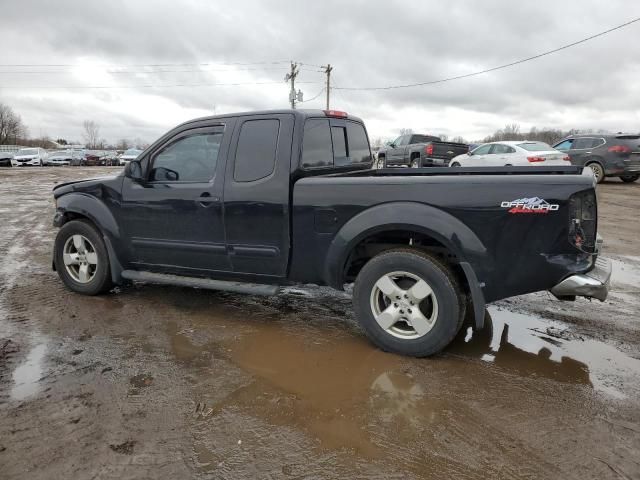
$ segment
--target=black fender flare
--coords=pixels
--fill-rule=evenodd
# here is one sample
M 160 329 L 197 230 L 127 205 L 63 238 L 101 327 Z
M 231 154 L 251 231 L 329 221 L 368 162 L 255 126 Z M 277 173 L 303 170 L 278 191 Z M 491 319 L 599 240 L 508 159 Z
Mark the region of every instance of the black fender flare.
M 474 308 L 475 326 L 481 328 L 484 321 L 485 300 L 482 290 L 483 284 L 478 281 L 479 260 L 487 255 L 487 249 L 471 229 L 455 217 L 437 208 L 417 202 L 391 202 L 372 207 L 361 212 L 345 223 L 335 236 L 327 252 L 324 275 L 325 282 L 334 288 L 343 289 L 344 267 L 353 249 L 360 241 L 374 234 L 394 230 L 403 230 L 428 235 L 442 244 L 456 256 L 468 282 Z
M 116 283 L 121 283 L 122 280 L 121 273 L 123 269 L 113 244 L 119 244 L 121 236 L 120 229 L 113 215 L 105 204 L 97 198 L 80 192 L 73 192 L 61 196 L 57 198 L 57 210 L 53 225 L 59 228 L 68 221 L 66 214 L 71 213 L 87 218 L 97 227 L 103 237 L 109 258 L 112 280 Z

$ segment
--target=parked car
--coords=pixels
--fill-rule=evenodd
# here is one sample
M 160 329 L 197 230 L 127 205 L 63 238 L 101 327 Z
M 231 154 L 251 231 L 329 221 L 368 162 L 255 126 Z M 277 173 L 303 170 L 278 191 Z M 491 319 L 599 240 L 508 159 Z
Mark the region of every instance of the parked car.
M 71 165 L 74 158 L 80 158 L 80 153 L 76 151 L 70 150 L 63 150 L 49 154 L 46 164 L 53 166 L 66 166 Z
M 640 134 L 620 134 L 578 134 L 567 137 L 556 144 L 554 148 L 567 153 L 570 157 L 572 164 L 591 167 L 599 183 L 607 177 L 618 177 L 624 182 L 634 182 L 640 178 Z
M 402 135 L 382 149 L 378 152 L 378 157 L 382 162 L 384 167 L 398 167 L 403 166 L 416 168 L 421 167 L 446 166 L 452 158 L 469 150 L 466 144 L 450 142 L 444 142 L 438 137 L 429 135 L 411 134 L 408 135 Z
M 132 160 L 135 160 L 142 152 L 142 150 L 136 149 L 127 149 L 119 158 L 119 164 L 124 166 L 125 165 Z
M 53 191 L 56 204 L 54 223 L 59 229 L 54 245 L 54 268 L 71 291 L 93 296 L 127 280 L 272 295 L 283 285 L 313 283 L 340 289 L 353 281 L 354 314 L 373 343 L 385 350 L 418 357 L 433 354 L 447 346 L 461 329 L 467 311 L 475 329 L 483 327 L 486 302 L 547 289 L 562 300 L 583 296 L 606 299 L 612 264 L 599 256 L 595 181 L 591 172 L 580 167 L 469 169 L 374 169 L 366 130 L 362 121 L 341 111 L 283 110 L 204 117 L 177 126 L 145 150 L 116 176 L 58 184 Z
M 457 156 L 450 163 L 450 167 L 484 167 L 507 166 L 547 166 L 570 165 L 570 159 L 566 154 L 554 149 L 546 143 L 529 141 L 503 141 L 483 144 L 468 153 Z
M 0 151 L 0 167 L 12 167 L 12 161 L 14 154 L 14 153 L 6 151 Z
M 31 148 L 23 148 L 18 151 L 13 158 L 12 161 L 13 166 L 45 166 L 48 156 L 47 152 L 42 148 L 36 147 Z

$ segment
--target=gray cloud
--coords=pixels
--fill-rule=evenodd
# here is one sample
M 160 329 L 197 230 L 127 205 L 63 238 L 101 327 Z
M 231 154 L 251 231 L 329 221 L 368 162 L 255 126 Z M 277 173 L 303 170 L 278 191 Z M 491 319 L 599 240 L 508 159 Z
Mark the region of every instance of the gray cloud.
M 100 68 L 94 77 L 86 66 L 80 73 L 65 67 L 19 68 L 0 67 L 0 72 L 11 70 L 54 71 L 63 73 L 35 74 L 0 73 L 0 99 L 21 114 L 33 133 L 79 138 L 82 120 L 89 117 L 101 124 L 104 137 L 113 141 L 122 137 L 153 138 L 189 116 L 218 112 L 287 107 L 288 86 L 282 81 L 287 64 L 240 66 L 219 65 L 205 68 L 219 71 L 199 72 L 194 66 L 164 67 L 169 73 L 139 73 L 149 68 L 120 66 L 126 64 L 261 62 L 294 59 L 318 65 L 332 63 L 336 86 L 380 86 L 428 81 L 488 68 L 541 52 L 606 29 L 635 16 L 625 1 L 511 2 L 497 0 L 444 2 L 428 1 L 346 2 L 240 1 L 222 6 L 216 2 L 199 1 L 163 3 L 140 1 L 87 2 L 34 0 L 5 5 L 0 23 L 4 43 L 13 47 L 2 52 L 1 64 L 67 64 L 98 63 L 119 66 L 106 68 L 134 73 L 109 73 Z M 560 128 L 605 128 L 615 130 L 640 130 L 639 94 L 640 50 L 631 47 L 639 35 L 640 23 L 568 50 L 505 70 L 444 84 L 387 91 L 333 91 L 334 104 L 367 119 L 373 136 L 392 136 L 401 126 L 479 138 L 510 122 Z M 105 89 L 35 89 L 28 86 L 161 85 L 279 81 L 274 85 Z M 324 77 L 310 66 L 298 77 L 301 82 L 322 82 Z M 323 83 L 299 83 L 307 99 L 319 92 Z M 323 95 L 305 106 L 323 107 Z

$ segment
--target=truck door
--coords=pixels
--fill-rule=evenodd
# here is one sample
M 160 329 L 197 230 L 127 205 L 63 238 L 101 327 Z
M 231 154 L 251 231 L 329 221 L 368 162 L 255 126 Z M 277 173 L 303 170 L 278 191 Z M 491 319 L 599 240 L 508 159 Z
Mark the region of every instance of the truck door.
M 144 269 L 185 273 L 201 271 L 232 271 L 226 248 L 221 197 L 224 174 L 224 163 L 233 128 L 232 119 L 225 119 L 226 123 L 208 127 L 187 129 L 178 132 L 141 159 L 144 166 L 144 180 L 135 180 L 125 177 L 123 181 L 120 215 L 124 234 L 130 242 L 133 263 L 139 265 Z
M 226 170 L 224 192 L 225 227 L 228 251 L 234 272 L 282 277 L 286 275 L 289 255 L 290 237 L 289 219 L 290 215 L 290 202 L 289 197 L 294 116 L 289 114 L 245 116 L 239 119 L 233 134 L 228 166 Z

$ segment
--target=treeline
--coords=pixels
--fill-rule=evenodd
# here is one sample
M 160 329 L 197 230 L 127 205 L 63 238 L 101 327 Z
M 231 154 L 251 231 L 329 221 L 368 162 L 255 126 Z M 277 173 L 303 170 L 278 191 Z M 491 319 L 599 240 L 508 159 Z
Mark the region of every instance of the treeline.
M 528 132 L 522 132 L 519 124 L 508 124 L 502 129 L 497 130 L 492 134 L 484 138 L 481 143 L 501 141 L 517 141 L 521 140 L 540 141 L 551 145 L 570 135 L 582 133 L 607 133 L 607 130 L 579 129 L 572 129 L 567 131 L 563 131 L 559 129 L 543 128 L 532 127 Z
M 5 144 L 33 147 L 52 148 L 54 142 L 50 137 L 45 135 L 38 137 L 31 137 L 27 128 L 20 116 L 16 113 L 7 105 L 0 103 L 0 145 L 7 145 Z M 88 149 L 110 150 L 114 149 L 125 150 L 132 147 L 141 148 L 146 147 L 147 142 L 139 137 L 134 139 L 121 139 L 115 143 L 111 143 L 100 136 L 100 127 L 96 122 L 89 120 L 85 120 L 82 125 L 81 136 L 84 141 L 83 143 Z M 55 143 L 62 145 L 67 145 L 80 144 L 81 142 L 73 140 L 68 141 L 62 138 L 56 138 Z

